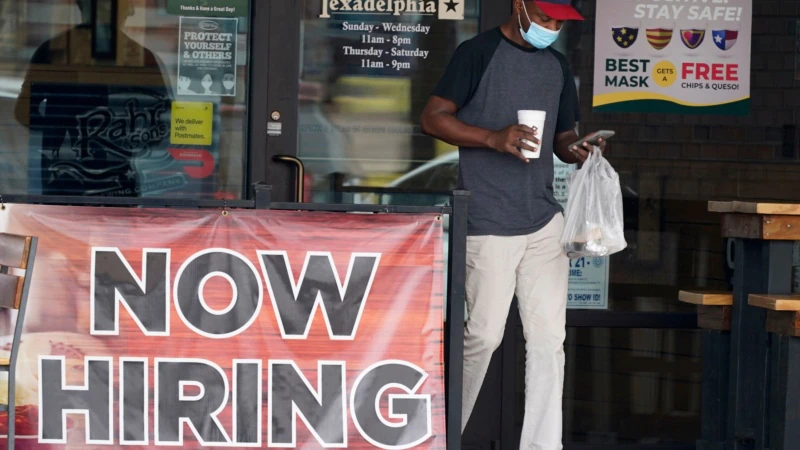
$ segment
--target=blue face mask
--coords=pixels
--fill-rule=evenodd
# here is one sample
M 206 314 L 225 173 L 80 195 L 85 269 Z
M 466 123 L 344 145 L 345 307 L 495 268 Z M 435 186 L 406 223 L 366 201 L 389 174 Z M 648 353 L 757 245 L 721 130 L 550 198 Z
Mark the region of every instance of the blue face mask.
M 520 32 L 524 40 L 537 49 L 544 49 L 550 46 L 557 40 L 560 33 L 560 29 L 557 31 L 550 30 L 530 21 L 525 5 L 523 0 L 522 4 L 525 10 L 525 14 L 530 23 L 530 25 L 526 33 L 522 27 L 521 19 L 518 14 L 518 19 L 520 27 Z

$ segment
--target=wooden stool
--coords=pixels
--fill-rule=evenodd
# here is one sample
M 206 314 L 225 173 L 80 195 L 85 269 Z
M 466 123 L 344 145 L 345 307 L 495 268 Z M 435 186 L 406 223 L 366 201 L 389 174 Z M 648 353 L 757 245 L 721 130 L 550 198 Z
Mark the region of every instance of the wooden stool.
M 707 291 L 699 291 L 695 292 L 687 291 L 679 291 L 679 300 L 685 303 L 692 304 L 697 306 L 698 322 L 698 327 L 707 330 L 730 331 L 731 327 L 731 317 L 733 301 L 733 292 Z
M 729 292 L 705 291 L 679 291 L 680 302 L 696 305 L 698 326 L 702 331 L 702 359 L 701 440 L 697 448 L 710 449 L 723 449 L 726 438 L 726 426 L 727 416 L 730 345 L 730 335 L 733 299 L 733 294 Z

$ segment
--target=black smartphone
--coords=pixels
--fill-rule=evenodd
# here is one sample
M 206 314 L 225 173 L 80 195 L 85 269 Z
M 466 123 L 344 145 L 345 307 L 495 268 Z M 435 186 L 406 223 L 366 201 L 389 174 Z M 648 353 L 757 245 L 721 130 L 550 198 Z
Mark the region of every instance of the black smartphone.
M 591 145 L 597 145 L 599 139 L 607 140 L 614 136 L 616 132 L 609 130 L 600 130 L 589 135 L 571 144 L 568 148 L 571 149 L 576 146 L 580 148 L 585 141 Z

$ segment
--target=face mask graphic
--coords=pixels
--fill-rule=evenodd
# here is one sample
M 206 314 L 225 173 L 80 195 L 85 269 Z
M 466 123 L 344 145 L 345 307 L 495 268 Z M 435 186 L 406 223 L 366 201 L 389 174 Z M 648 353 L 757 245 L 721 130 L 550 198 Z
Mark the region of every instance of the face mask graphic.
M 647 28 L 646 31 L 647 40 L 652 47 L 657 50 L 661 50 L 668 46 L 671 41 L 673 34 L 673 29 L 669 28 Z
M 525 41 L 537 49 L 543 49 L 548 47 L 554 43 L 558 38 L 561 30 L 553 31 L 543 27 L 530 21 L 524 1 L 522 3 L 525 13 L 525 15 L 530 25 L 526 33 L 523 29 L 521 19 L 518 14 L 518 20 L 520 27 L 520 33 Z
M 612 37 L 615 43 L 621 48 L 630 48 L 637 40 L 639 31 L 638 27 L 612 27 Z
M 696 49 L 703 43 L 706 32 L 706 30 L 702 29 L 681 29 L 681 39 L 685 46 L 690 49 Z
M 727 51 L 733 47 L 737 41 L 738 37 L 738 30 L 728 30 L 724 29 L 722 30 L 712 30 L 712 38 L 715 44 L 720 50 Z
M 235 85 L 235 81 L 231 78 L 224 78 L 222 82 L 223 85 L 226 90 L 231 90 L 233 89 Z

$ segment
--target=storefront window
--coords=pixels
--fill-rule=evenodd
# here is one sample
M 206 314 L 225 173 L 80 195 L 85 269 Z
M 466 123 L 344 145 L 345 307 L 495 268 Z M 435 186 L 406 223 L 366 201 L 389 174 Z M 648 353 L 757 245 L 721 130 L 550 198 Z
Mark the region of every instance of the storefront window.
M 568 443 L 603 444 L 670 444 L 693 443 L 700 435 L 701 391 L 702 370 L 701 365 L 700 332 L 676 330 L 584 328 L 572 328 L 568 330 L 566 347 L 567 363 L 564 394 L 564 441 Z
M 215 1 L 173 0 L 0 0 L 0 46 L 0 192 L 8 194 L 91 195 L 122 197 L 185 196 L 195 198 L 242 198 L 244 178 L 248 58 L 248 6 L 246 0 L 227 2 L 217 9 Z
M 478 0 L 428 1 L 396 1 L 370 0 L 347 2 L 348 11 L 342 6 L 345 2 L 325 0 L 304 0 L 304 13 L 301 36 L 301 74 L 299 126 L 299 156 L 312 176 L 317 201 L 329 200 L 332 173 L 343 173 L 347 184 L 370 186 L 388 186 L 416 167 L 455 150 L 449 146 L 423 135 L 419 129 L 419 116 L 430 94 L 457 46 L 478 33 Z M 424 184 L 437 183 L 433 180 L 420 180 Z M 438 183 L 447 186 L 447 180 Z

